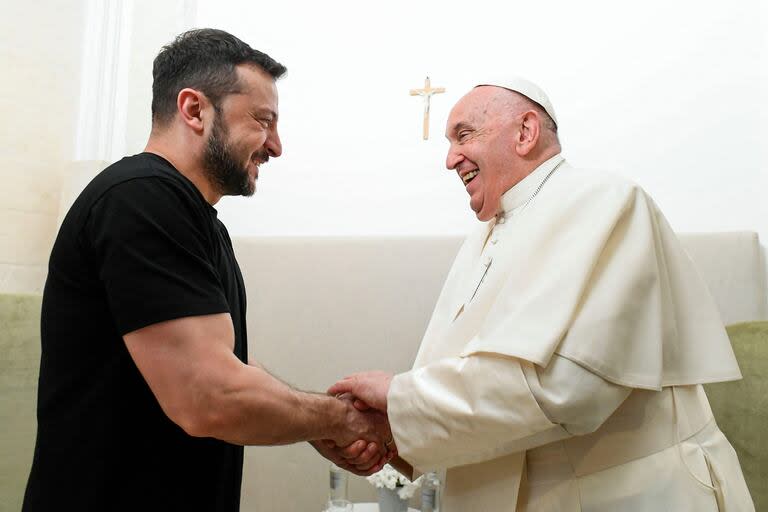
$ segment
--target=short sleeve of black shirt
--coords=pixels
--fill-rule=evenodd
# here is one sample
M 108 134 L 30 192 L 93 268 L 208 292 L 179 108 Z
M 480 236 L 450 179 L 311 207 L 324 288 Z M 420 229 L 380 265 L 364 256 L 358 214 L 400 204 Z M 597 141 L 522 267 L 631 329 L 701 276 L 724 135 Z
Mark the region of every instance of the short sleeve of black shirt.
M 212 262 L 216 245 L 212 225 L 212 208 L 180 181 L 164 177 L 141 177 L 127 180 L 110 188 L 93 206 L 85 226 L 84 239 L 89 243 L 98 275 L 105 288 L 111 312 L 121 335 L 152 324 L 181 317 L 227 312 L 229 308 L 218 273 Z

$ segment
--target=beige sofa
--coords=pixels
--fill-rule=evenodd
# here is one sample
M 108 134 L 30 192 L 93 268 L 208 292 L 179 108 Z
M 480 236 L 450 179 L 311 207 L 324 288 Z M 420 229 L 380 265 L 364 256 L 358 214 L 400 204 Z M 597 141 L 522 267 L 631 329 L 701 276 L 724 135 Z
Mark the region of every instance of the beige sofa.
M 409 369 L 437 297 L 461 240 L 455 238 L 245 238 L 233 241 L 248 290 L 248 320 L 250 355 L 278 376 L 301 389 L 323 390 L 338 378 L 361 369 L 380 369 L 397 372 Z M 714 294 L 725 324 L 767 318 L 765 267 L 756 233 L 727 233 L 686 234 L 680 238 Z M 328 486 L 327 464 L 307 444 L 274 448 L 248 447 L 243 482 L 243 511 L 320 511 Z M 361 478 L 350 478 L 351 497 L 357 501 L 375 501 L 374 489 Z
M 395 372 L 409 369 L 447 271 L 461 242 L 459 238 L 242 238 L 234 241 L 247 286 L 250 354 L 281 378 L 300 388 L 321 391 L 341 376 L 359 370 L 376 368 Z M 0 295 L 0 426 L 0 512 L 18 511 L 31 461 L 35 433 L 34 402 L 39 360 L 39 296 Z M 758 237 L 753 233 L 683 235 L 683 241 L 716 297 L 725 323 L 767 318 L 765 275 Z M 309 512 L 321 510 L 328 486 L 327 464 L 307 444 L 283 447 L 247 449 L 243 484 L 242 511 Z M 359 477 L 350 478 L 351 497 L 357 501 L 374 501 L 374 489 Z

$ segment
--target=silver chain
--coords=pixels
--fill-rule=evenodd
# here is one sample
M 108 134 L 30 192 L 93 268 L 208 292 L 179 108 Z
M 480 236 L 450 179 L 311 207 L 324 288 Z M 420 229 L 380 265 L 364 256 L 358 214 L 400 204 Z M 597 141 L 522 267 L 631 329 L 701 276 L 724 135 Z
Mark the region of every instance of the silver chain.
M 565 161 L 565 159 L 562 159 L 545 177 L 541 182 L 533 193 L 520 208 L 519 211 L 523 211 L 533 199 L 540 191 L 548 180 L 552 175 Z M 508 212 L 504 212 L 503 216 L 506 217 Z

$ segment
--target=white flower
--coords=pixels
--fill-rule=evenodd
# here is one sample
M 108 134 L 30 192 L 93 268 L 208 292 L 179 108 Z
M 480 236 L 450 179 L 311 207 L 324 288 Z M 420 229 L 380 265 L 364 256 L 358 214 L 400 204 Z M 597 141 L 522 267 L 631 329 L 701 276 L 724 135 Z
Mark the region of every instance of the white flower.
M 397 471 L 389 465 L 385 465 L 380 471 L 365 478 L 377 488 L 385 488 L 397 491 L 401 499 L 407 499 L 411 498 L 420 486 L 423 475 L 413 482 Z
M 399 488 L 397 492 L 400 498 L 406 500 L 411 498 L 415 493 L 417 489 L 421 486 L 421 483 L 423 476 L 422 474 L 416 481 L 411 482 L 406 480 L 406 482 L 403 487 Z

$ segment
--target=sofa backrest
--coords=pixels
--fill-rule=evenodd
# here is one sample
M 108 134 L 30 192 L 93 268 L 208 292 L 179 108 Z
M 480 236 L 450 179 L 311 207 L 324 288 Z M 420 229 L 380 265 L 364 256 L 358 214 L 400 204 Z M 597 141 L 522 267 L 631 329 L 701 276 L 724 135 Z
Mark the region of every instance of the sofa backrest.
M 234 240 L 237 257 L 243 272 L 248 296 L 248 327 L 250 355 L 279 377 L 301 389 L 322 391 L 344 375 L 364 369 L 379 369 L 394 372 L 405 371 L 410 367 L 446 275 L 461 241 L 457 238 L 251 238 Z M 327 497 L 328 465 L 307 443 L 277 448 L 250 447 L 246 449 L 242 491 L 242 510 L 320 511 Z M 350 475 L 350 495 L 354 501 L 375 501 L 374 488 L 361 478 Z
M 707 284 L 719 308 L 723 322 L 727 325 L 748 321 L 768 319 L 768 309 L 766 287 L 765 263 L 757 233 L 751 232 L 723 232 L 721 233 L 689 233 L 680 235 L 680 240 Z

